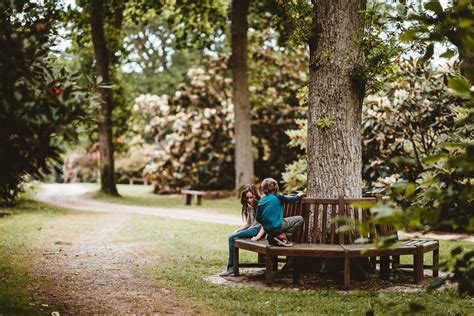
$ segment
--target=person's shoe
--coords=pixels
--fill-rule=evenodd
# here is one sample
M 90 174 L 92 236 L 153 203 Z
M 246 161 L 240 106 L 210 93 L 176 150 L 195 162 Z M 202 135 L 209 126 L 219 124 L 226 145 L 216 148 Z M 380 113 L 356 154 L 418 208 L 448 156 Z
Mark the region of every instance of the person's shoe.
M 227 268 L 222 272 L 219 274 L 219 276 L 224 277 L 232 275 L 234 271 L 233 272 L 233 267 L 228 267 L 230 268 Z
M 292 243 L 285 238 L 281 238 L 280 236 L 275 237 L 271 237 L 270 235 L 269 239 L 269 243 L 272 245 L 277 246 L 289 247 L 293 246 L 293 243 Z

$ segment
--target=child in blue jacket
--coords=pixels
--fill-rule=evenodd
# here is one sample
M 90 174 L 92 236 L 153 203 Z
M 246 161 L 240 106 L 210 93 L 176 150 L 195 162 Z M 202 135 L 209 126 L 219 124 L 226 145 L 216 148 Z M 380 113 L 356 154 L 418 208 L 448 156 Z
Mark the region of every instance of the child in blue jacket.
M 261 192 L 265 195 L 258 203 L 257 207 L 256 220 L 263 225 L 262 226 L 266 234 L 270 244 L 280 246 L 284 246 L 288 247 L 293 245 L 288 240 L 292 233 L 296 231 L 304 222 L 303 216 L 296 216 L 283 218 L 283 203 L 289 203 L 296 202 L 304 196 L 304 192 L 301 192 L 296 195 L 283 195 L 279 194 L 279 189 L 277 181 L 272 178 L 265 178 L 261 185 Z

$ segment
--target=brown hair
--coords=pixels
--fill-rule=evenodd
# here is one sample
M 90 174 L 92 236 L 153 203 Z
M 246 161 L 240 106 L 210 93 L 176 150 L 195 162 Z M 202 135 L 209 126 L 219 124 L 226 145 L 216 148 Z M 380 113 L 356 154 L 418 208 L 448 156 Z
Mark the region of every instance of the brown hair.
M 279 188 L 278 184 L 276 180 L 272 178 L 267 178 L 263 180 L 261 184 L 261 190 L 264 194 L 268 195 L 267 194 L 277 193 L 279 192 Z
M 261 197 L 258 191 L 256 186 L 252 184 L 246 184 L 241 187 L 240 199 L 242 206 L 242 218 L 244 219 L 248 219 L 249 217 L 249 213 L 248 204 L 246 196 L 248 192 L 251 192 L 255 197 L 255 203 L 256 204 L 252 205 L 254 212 L 256 211 L 258 201 L 262 198 Z

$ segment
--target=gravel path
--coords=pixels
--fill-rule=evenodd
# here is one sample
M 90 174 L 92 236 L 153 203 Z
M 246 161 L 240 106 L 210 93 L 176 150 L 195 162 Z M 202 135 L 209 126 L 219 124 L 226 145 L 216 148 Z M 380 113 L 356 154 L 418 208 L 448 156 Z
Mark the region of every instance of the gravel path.
M 74 210 L 95 212 L 98 216 L 88 217 L 76 217 L 72 215 L 59 218 L 39 242 L 36 258 L 28 271 L 39 281 L 30 288 L 43 309 L 72 315 L 83 314 L 194 314 L 198 312 L 185 303 L 176 299 L 171 290 L 154 287 L 147 279 L 136 274 L 136 268 L 143 266 L 147 266 L 156 261 L 153 250 L 146 244 L 133 242 L 119 243 L 113 242 L 132 214 L 139 214 L 215 223 L 237 225 L 241 222 L 241 217 L 188 209 L 167 209 L 163 208 L 123 205 L 94 200 L 87 195 L 96 188 L 80 184 L 42 184 L 39 193 L 33 198 L 38 201 Z M 97 228 L 85 233 L 77 229 L 78 225 L 90 225 Z
M 186 209 L 170 209 L 154 207 L 148 207 L 128 205 L 122 205 L 91 199 L 86 193 L 93 192 L 95 188 L 77 183 L 71 184 L 41 184 L 41 190 L 35 197 L 36 200 L 47 203 L 71 209 L 86 211 L 107 212 L 125 214 L 138 214 L 167 217 L 172 218 L 224 224 L 237 225 L 241 225 L 241 220 L 240 216 L 229 215 Z M 456 240 L 474 242 L 474 235 L 447 233 L 440 233 L 432 232 L 425 234 L 417 233 L 399 232 L 399 238 L 410 238 L 414 237 L 425 238 L 433 238 L 443 240 Z
M 74 183 L 70 184 L 42 184 L 39 193 L 35 196 L 35 200 L 46 203 L 70 209 L 85 211 L 106 212 L 124 214 L 137 214 L 159 216 L 180 219 L 214 223 L 236 225 L 240 225 L 242 220 L 238 215 L 230 215 L 187 209 L 171 209 L 118 204 L 95 200 L 87 196 L 87 193 L 93 192 L 96 188 L 79 184 Z

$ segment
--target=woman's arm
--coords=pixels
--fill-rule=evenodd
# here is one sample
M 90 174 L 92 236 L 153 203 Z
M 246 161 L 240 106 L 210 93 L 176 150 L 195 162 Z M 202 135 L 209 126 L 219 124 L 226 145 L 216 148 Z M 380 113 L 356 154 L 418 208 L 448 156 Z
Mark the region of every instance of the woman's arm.
M 265 233 L 264 229 L 263 228 L 262 226 L 260 230 L 256 236 L 251 238 L 252 241 L 257 241 L 261 239 Z
M 238 232 L 246 229 L 250 227 L 251 225 L 250 218 L 247 218 L 247 219 L 246 223 L 245 223 L 232 233 L 233 234 L 237 233 Z

